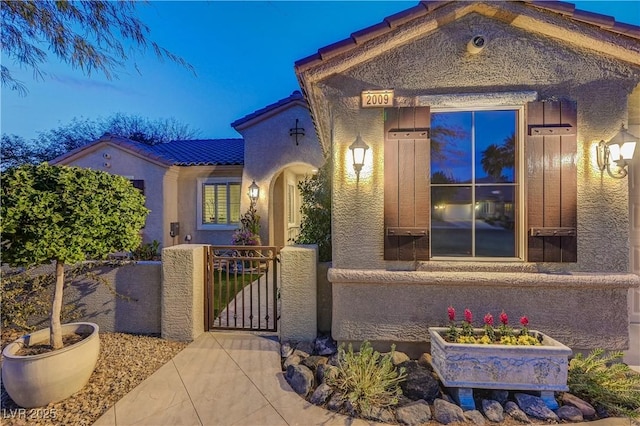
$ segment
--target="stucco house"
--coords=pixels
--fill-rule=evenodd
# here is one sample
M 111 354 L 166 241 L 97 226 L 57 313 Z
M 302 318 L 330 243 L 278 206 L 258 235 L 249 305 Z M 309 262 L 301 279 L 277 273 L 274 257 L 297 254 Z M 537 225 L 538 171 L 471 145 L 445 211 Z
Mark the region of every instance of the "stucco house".
M 99 140 L 54 159 L 52 163 L 92 168 L 127 177 L 145 194 L 147 207 L 151 210 L 143 234 L 143 242 L 159 241 L 162 248 L 185 243 L 230 244 L 233 232 L 239 227 L 239 219 L 249 206 L 250 200 L 247 195 L 250 185 L 255 182 L 261 190 L 255 206 L 261 218 L 261 239 L 263 244 L 281 246 L 292 243 L 300 225 L 298 182 L 311 174 L 325 161 L 314 131 L 307 105 L 299 91 L 294 91 L 291 95 L 235 121 L 231 125 L 243 138 L 232 139 L 182 140 L 151 146 L 112 135 L 104 135 Z
M 295 62 L 296 74 L 311 111 L 321 145 L 333 162 L 333 264 L 328 274 L 333 290 L 332 336 L 339 341 L 403 342 L 408 349 L 428 344 L 428 327 L 447 324 L 447 307 L 470 308 L 478 321 L 489 311 L 495 315 L 504 310 L 513 320 L 527 314 L 533 327 L 547 333 L 576 350 L 630 348 L 629 322 L 640 323 L 640 299 L 637 291 L 640 269 L 640 155 L 636 152 L 625 177 L 617 179 L 601 169 L 597 162 L 599 141 L 610 142 L 623 126 L 632 134 L 640 135 L 640 28 L 617 22 L 610 17 L 577 10 L 571 3 L 514 1 L 494 2 L 424 1 Z M 351 158 L 365 142 L 364 162 Z

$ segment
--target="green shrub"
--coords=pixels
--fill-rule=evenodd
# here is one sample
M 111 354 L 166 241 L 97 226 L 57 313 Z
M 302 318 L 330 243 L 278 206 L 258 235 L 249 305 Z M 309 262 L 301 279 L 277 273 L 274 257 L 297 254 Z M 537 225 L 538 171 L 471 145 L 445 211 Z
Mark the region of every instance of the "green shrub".
M 640 417 L 640 374 L 630 369 L 626 364 L 618 362 L 623 356 L 622 352 L 614 352 L 606 355 L 603 349 L 595 349 L 585 358 L 582 354 L 578 354 L 569 364 L 568 377 L 568 384 L 570 392 L 596 406 L 600 406 L 606 409 L 609 414 L 614 416 L 621 415 L 636 418 Z
M 144 261 L 157 260 L 159 259 L 159 250 L 160 244 L 157 240 L 153 240 L 153 242 L 149 243 L 143 243 L 138 246 L 132 253 L 132 258 L 135 260 L 140 260 Z
M 318 261 L 325 262 L 330 261 L 332 257 L 331 224 L 331 188 L 332 164 L 330 159 L 327 159 L 316 175 L 308 177 L 304 180 L 298 183 L 298 188 L 300 192 L 302 200 L 300 210 L 302 217 L 300 228 L 300 233 L 294 242 L 297 244 L 318 244 Z
M 338 370 L 336 376 L 327 378 L 327 383 L 342 394 L 345 400 L 349 401 L 357 412 L 361 413 L 373 407 L 380 408 L 397 405 L 399 396 L 403 394 L 399 386 L 406 376 L 404 368 L 396 369 L 391 360 L 396 346 L 392 345 L 390 353 L 383 356 L 372 348 L 369 342 L 364 341 L 359 352 L 354 352 L 351 344 L 349 344 L 348 351 L 344 351 L 344 345 L 340 346 L 338 352 Z

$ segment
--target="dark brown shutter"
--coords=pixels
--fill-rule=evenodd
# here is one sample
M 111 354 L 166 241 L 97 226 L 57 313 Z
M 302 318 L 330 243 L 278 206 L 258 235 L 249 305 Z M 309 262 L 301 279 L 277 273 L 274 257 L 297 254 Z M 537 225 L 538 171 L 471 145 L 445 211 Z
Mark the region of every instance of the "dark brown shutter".
M 139 190 L 142 194 L 143 196 L 145 193 L 145 189 L 144 180 L 131 180 L 132 185 Z
M 430 157 L 429 133 L 430 121 L 430 107 L 385 108 L 384 187 L 384 209 L 385 237 L 384 260 L 429 260 L 430 194 L 429 179 Z
M 560 101 L 530 102 L 527 106 L 527 134 L 525 151 L 527 171 L 527 222 L 528 253 L 527 260 L 531 262 L 577 262 L 577 169 L 576 165 L 577 143 L 576 129 L 577 123 L 577 108 L 574 102 L 564 100 Z

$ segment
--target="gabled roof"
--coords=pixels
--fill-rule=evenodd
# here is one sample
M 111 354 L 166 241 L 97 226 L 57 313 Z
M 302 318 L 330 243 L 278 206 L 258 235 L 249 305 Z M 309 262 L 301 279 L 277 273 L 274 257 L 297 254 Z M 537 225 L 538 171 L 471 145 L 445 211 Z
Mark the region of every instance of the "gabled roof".
M 244 165 L 244 139 L 215 139 L 193 140 L 178 140 L 151 146 L 125 138 L 108 134 L 105 134 L 97 141 L 75 149 L 52 160 L 51 164 L 67 163 L 87 152 L 94 150 L 105 144 L 115 146 L 147 160 L 153 163 L 168 167 L 175 166 L 222 165 Z
M 296 104 L 300 105 L 307 109 L 308 107 L 304 98 L 300 91 L 294 90 L 291 95 L 265 107 L 255 111 L 231 123 L 232 127 L 237 130 L 241 130 L 250 126 L 256 123 Z
M 633 25 L 616 22 L 613 17 L 579 10 L 573 4 L 560 1 L 536 1 L 528 0 L 478 1 L 421 1 L 416 6 L 387 17 L 380 23 L 352 33 L 348 38 L 318 49 L 316 53 L 295 62 L 295 71 L 303 94 L 309 105 L 312 119 L 324 151 L 328 151 L 331 138 L 329 111 L 324 103 L 320 83 L 422 37 L 427 36 L 452 22 L 474 13 L 479 14 L 531 33 L 554 39 L 609 57 L 635 65 L 640 65 L 640 27 Z
M 328 59 L 337 55 L 345 53 L 355 48 L 365 42 L 383 35 L 392 31 L 397 27 L 413 20 L 429 14 L 442 7 L 454 3 L 465 3 L 469 5 L 473 2 L 439 1 L 421 1 L 418 5 L 385 18 L 382 22 L 352 33 L 350 37 L 319 49 L 316 53 L 295 62 L 295 67 L 298 72 L 303 71 Z M 553 0 L 537 1 L 527 0 L 520 1 L 536 8 L 553 12 L 583 23 L 594 25 L 609 32 L 620 34 L 640 40 L 640 27 L 634 25 L 617 22 L 614 17 L 576 9 L 575 4 Z M 499 2 L 494 2 L 490 5 L 500 7 Z

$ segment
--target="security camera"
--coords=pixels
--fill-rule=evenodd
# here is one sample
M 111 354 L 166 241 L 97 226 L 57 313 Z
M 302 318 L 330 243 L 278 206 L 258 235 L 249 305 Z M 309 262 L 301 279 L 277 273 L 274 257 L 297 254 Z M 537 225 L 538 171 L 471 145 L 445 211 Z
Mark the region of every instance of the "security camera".
M 486 44 L 486 38 L 482 35 L 476 35 L 468 42 L 467 46 L 467 50 L 469 53 L 476 54 L 480 52 L 484 47 Z

